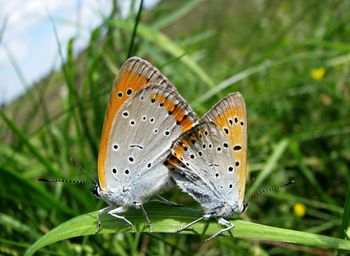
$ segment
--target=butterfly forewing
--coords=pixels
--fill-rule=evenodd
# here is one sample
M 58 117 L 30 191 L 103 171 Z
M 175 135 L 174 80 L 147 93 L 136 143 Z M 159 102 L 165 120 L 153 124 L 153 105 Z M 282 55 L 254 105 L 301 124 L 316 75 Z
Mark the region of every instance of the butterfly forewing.
M 222 100 L 211 109 L 203 118 L 203 120 L 214 122 L 223 132 L 227 140 L 228 144 L 233 150 L 233 155 L 235 170 L 238 177 L 238 187 L 240 198 L 240 202 L 242 202 L 244 198 L 247 170 L 247 121 L 245 104 L 243 96 L 237 92 L 229 95 Z
M 115 120 L 117 114 L 124 103 L 128 101 L 138 92 L 151 84 L 156 84 L 160 87 L 166 88 L 170 91 L 176 90 L 175 88 L 161 72 L 148 62 L 136 57 L 132 57 L 125 62 L 120 71 L 114 83 L 112 92 L 106 112 L 104 124 L 100 141 L 100 145 L 98 159 L 98 170 L 99 184 L 102 189 L 106 188 L 105 166 L 107 149 L 108 145 L 113 121 Z
M 107 181 L 107 188 L 113 189 L 116 195 L 123 190 L 128 191 L 133 195 L 131 197 L 140 201 L 158 190 L 169 180 L 168 169 L 164 166 L 164 162 L 170 150 L 173 141 L 180 136 L 181 133 L 191 128 L 196 119 L 195 115 L 188 105 L 176 91 L 153 84 L 135 94 L 131 100 L 124 103 L 118 112 L 112 124 L 112 130 L 108 144 L 106 156 L 105 173 Z

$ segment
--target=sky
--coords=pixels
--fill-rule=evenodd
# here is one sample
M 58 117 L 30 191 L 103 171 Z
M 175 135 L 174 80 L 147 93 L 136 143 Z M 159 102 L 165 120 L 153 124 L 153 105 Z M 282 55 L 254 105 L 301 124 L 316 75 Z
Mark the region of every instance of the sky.
M 60 59 L 58 53 L 58 46 L 56 41 L 52 23 L 49 16 L 52 15 L 57 30 L 63 53 L 66 53 L 66 45 L 71 37 L 78 35 L 75 42 L 75 51 L 77 52 L 82 49 L 87 45 L 90 33 L 92 29 L 99 25 L 103 18 L 109 13 L 111 6 L 111 0 L 77 0 L 73 1 L 51 0 L 14 0 L 8 1 L 4 0 L 0 0 L 0 105 L 7 103 L 24 93 L 26 89 L 46 75 L 52 68 L 60 66 Z M 122 3 L 121 10 L 126 16 L 130 1 L 118 1 Z M 145 8 L 153 6 L 158 0 L 146 0 L 144 3 Z

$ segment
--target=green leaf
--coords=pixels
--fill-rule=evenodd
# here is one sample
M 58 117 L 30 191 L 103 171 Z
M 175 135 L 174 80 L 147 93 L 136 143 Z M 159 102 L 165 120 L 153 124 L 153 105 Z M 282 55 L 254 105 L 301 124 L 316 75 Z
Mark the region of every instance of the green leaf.
M 329 248 L 343 250 L 350 250 L 350 241 L 304 232 L 268 226 L 239 220 L 231 221 L 236 227 L 233 231 L 224 233 L 225 236 L 230 236 L 240 238 L 245 238 L 257 240 L 264 240 L 284 242 L 324 248 Z M 180 228 L 191 221 L 201 217 L 201 212 L 193 209 L 166 205 L 154 202 L 144 205 L 152 223 L 154 233 L 173 233 Z M 34 243 L 26 252 L 26 256 L 33 255 L 37 250 L 53 243 L 74 237 L 92 235 L 96 233 L 97 211 L 93 212 L 78 216 L 58 226 L 46 234 Z M 102 223 L 102 227 L 98 234 L 102 233 L 123 232 L 130 232 L 130 227 L 124 222 L 105 214 L 101 216 Z M 211 235 L 220 230 L 222 226 L 218 225 L 214 219 L 208 222 L 202 221 L 195 225 L 191 229 L 185 230 L 179 234 L 191 233 Z M 133 223 L 137 232 L 149 232 L 146 222 L 141 210 L 137 209 L 130 209 L 124 216 Z

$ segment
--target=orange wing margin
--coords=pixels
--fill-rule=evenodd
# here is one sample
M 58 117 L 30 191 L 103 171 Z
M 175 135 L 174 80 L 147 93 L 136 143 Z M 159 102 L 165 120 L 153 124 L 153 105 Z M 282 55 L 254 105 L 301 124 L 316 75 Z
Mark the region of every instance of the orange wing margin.
M 161 72 L 148 62 L 137 57 L 132 57 L 125 62 L 121 68 L 114 83 L 112 91 L 105 116 L 100 142 L 98 158 L 98 174 L 100 189 L 106 189 L 105 170 L 105 165 L 107 148 L 109 140 L 112 124 L 115 117 L 121 106 L 131 98 L 139 91 L 151 84 L 158 84 L 163 87 L 169 87 L 169 90 L 175 90 L 175 88 Z
M 244 99 L 242 95 L 238 92 L 234 93 L 231 93 L 214 106 L 203 118 L 209 120 L 213 122 L 224 131 L 230 145 L 233 149 L 233 157 L 235 161 L 236 171 L 237 176 L 238 174 L 238 185 L 240 200 L 243 201 L 244 199 L 247 171 L 247 122 L 246 109 Z

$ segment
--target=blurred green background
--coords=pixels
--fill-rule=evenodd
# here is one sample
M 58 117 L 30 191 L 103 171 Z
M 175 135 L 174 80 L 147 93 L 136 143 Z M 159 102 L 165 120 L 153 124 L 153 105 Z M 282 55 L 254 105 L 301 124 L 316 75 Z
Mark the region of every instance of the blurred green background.
M 36 181 L 37 177 L 57 177 L 67 179 L 85 179 L 84 175 L 72 166 L 69 159 L 73 158 L 85 168 L 95 173 L 99 139 L 109 94 L 115 77 L 122 63 L 130 56 L 136 55 L 149 61 L 165 74 L 200 116 L 222 97 L 233 91 L 240 91 L 245 97 L 248 114 L 248 146 L 249 178 L 247 186 L 248 194 L 272 185 L 285 183 L 291 178 L 295 179 L 295 185 L 250 198 L 248 211 L 240 217 L 245 220 L 262 224 L 341 238 L 350 238 L 349 170 L 350 166 L 350 88 L 349 84 L 350 42 L 350 2 L 337 0 L 283 1 L 231 1 L 227 0 L 209 1 L 165 1 L 160 2 L 150 9 L 139 9 L 139 1 L 133 1 L 128 17 L 123 17 L 116 2 L 101 25 L 91 32 L 89 46 L 77 56 L 73 54 L 75 39 L 71 39 L 66 49 L 67 59 L 60 72 L 51 72 L 23 96 L 2 108 L 0 123 L 0 253 L 6 255 L 22 255 L 27 248 L 45 233 L 72 217 L 102 208 L 105 204 L 96 200 L 84 185 L 61 184 L 43 184 Z M 222 237 L 203 244 L 205 237 L 194 235 L 113 233 L 74 238 L 48 246 L 40 252 L 44 255 L 215 255 L 231 254 L 244 255 L 308 254 L 329 255 L 335 251 L 276 242 L 247 240 Z M 164 194 L 165 198 L 199 209 L 192 199 L 176 188 Z

